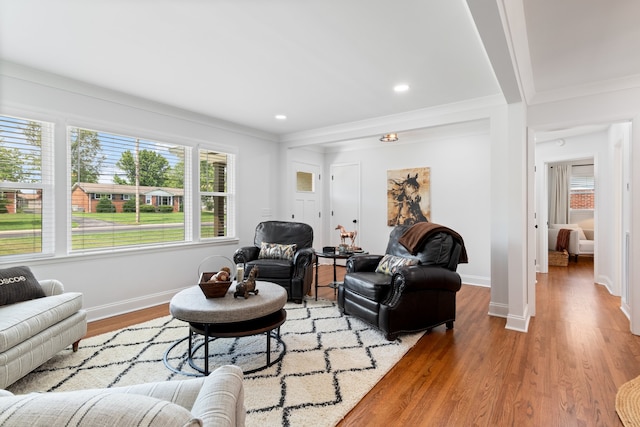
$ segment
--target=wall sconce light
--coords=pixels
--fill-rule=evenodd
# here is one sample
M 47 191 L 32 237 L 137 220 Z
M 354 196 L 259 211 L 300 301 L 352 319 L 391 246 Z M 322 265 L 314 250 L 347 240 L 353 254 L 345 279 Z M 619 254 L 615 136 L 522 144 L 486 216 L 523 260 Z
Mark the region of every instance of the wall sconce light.
M 381 142 L 394 142 L 398 140 L 398 135 L 395 133 L 390 133 L 382 136 L 380 139 Z

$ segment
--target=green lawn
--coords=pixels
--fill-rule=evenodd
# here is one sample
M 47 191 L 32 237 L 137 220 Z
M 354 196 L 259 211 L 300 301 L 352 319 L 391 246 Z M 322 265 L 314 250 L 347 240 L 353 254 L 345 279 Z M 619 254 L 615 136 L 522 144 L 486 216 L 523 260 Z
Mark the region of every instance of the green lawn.
M 0 214 L 0 231 L 26 230 L 39 229 L 41 225 L 41 214 L 29 214 L 21 213 L 11 214 L 5 213 L 7 214 Z
M 37 253 L 41 252 L 41 239 L 39 235 L 31 237 L 9 238 L 0 238 L 0 256 L 5 255 L 14 255 L 30 253 Z
M 111 233 L 77 234 L 72 234 L 72 250 L 83 250 L 107 247 L 113 247 L 156 243 L 165 242 L 184 241 L 184 228 L 173 228 L 164 230 L 135 230 Z
M 126 225 L 136 225 L 136 217 L 135 213 L 73 213 L 72 216 L 72 223 L 74 218 L 85 218 L 94 219 Z M 184 223 L 184 212 L 162 213 L 155 213 L 142 212 L 140 215 L 140 224 L 156 224 L 179 223 Z
M 0 214 L 0 231 L 28 230 L 39 229 L 41 224 L 41 215 L 37 214 L 31 214 L 17 213 L 15 214 Z M 135 213 L 73 213 L 72 217 L 96 219 L 119 224 L 130 225 L 135 225 Z M 140 224 L 153 224 L 184 223 L 184 212 L 177 212 L 175 213 L 140 213 Z M 213 221 L 214 216 L 212 212 L 201 212 L 201 222 L 208 222 Z
M 111 247 L 168 242 L 177 242 L 185 240 L 184 227 L 169 227 L 160 229 L 136 229 L 113 232 L 72 234 L 72 250 L 83 250 L 107 247 Z M 41 238 L 39 233 L 26 237 L 3 237 L 0 246 L 0 256 L 29 253 L 37 253 L 41 251 Z M 40 230 L 41 226 L 40 215 L 28 214 L 0 214 L 0 231 L 12 231 L 25 230 L 29 231 Z M 142 225 L 180 224 L 184 224 L 184 213 L 141 213 L 140 217 Z M 73 216 L 95 219 L 123 225 L 135 225 L 135 213 L 74 213 Z M 209 223 L 213 223 L 214 215 L 210 212 L 201 212 L 201 220 L 203 224 L 201 228 L 201 238 L 217 237 Z M 73 222 L 73 227 L 77 226 L 77 223 Z

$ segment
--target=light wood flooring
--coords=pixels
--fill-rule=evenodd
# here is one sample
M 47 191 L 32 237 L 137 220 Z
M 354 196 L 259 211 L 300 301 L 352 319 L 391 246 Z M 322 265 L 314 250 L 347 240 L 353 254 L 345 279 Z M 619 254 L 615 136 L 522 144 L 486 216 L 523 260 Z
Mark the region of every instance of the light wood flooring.
M 443 326 L 424 336 L 405 356 L 362 400 L 341 422 L 341 426 L 622 426 L 615 412 L 615 395 L 619 386 L 640 374 L 640 338 L 629 333 L 629 322 L 620 310 L 620 298 L 611 296 L 604 287 L 593 283 L 593 262 L 587 258 L 580 258 L 577 263 L 571 261 L 568 267 L 550 267 L 550 274 L 539 274 L 537 286 L 537 314 L 531 321 L 528 333 L 505 330 L 505 320 L 487 315 L 490 293 L 488 288 L 464 285 L 457 296 L 457 319 L 453 330 L 447 331 Z M 113 330 L 168 314 L 168 304 L 92 323 L 89 327 L 89 336 Z M 319 271 L 320 283 L 330 282 L 333 273 L 330 266 L 321 266 Z M 328 288 L 320 288 L 319 296 L 334 300 L 334 291 Z M 344 275 L 344 268 L 338 267 L 339 279 Z

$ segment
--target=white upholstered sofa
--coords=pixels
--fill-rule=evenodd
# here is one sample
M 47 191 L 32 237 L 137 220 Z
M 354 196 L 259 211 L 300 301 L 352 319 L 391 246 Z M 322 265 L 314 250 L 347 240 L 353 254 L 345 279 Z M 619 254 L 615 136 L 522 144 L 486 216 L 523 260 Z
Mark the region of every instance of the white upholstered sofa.
M 41 426 L 45 427 L 72 426 L 115 426 L 122 427 L 135 426 L 139 427 L 212 426 L 231 427 L 245 425 L 246 410 L 244 406 L 243 372 L 238 366 L 228 365 L 216 369 L 209 376 L 177 381 L 169 381 L 121 387 L 63 392 L 35 393 L 23 395 L 12 395 L 9 391 L 0 390 L 0 426 Z
M 47 280 L 37 281 L 27 267 L 13 267 L 0 270 L 0 388 L 5 388 L 41 365 L 63 349 L 71 345 L 77 350 L 79 340 L 85 336 L 87 330 L 86 311 L 82 309 L 82 294 L 77 292 L 64 292 L 63 284 L 56 280 Z M 30 292 L 36 292 L 35 296 Z
M 549 250 L 553 251 L 556 250 L 556 245 L 558 234 L 561 229 L 570 229 L 569 247 L 567 249 L 569 255 L 574 256 L 576 260 L 579 255 L 594 255 L 594 231 L 591 229 L 583 229 L 577 224 L 550 224 L 548 232 L 548 238 Z

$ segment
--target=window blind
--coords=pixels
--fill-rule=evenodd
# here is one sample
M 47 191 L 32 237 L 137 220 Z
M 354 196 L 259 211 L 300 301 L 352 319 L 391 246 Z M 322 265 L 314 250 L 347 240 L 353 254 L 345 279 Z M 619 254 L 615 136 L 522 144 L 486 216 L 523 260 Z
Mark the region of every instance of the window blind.
M 187 233 L 191 221 L 185 220 L 185 205 L 185 174 L 190 168 L 189 148 L 180 144 L 154 141 L 131 136 L 125 136 L 96 130 L 68 127 L 68 161 L 72 184 L 69 198 L 72 228 L 70 246 L 72 252 L 101 251 L 130 246 L 161 245 L 188 240 Z
M 0 256 L 19 256 L 27 254 L 51 255 L 54 250 L 54 220 L 55 210 L 53 192 L 53 152 L 54 124 L 45 122 L 8 116 L 0 116 L 0 231 L 2 235 L 0 242 Z
M 199 149 L 199 178 L 201 221 L 200 237 L 203 239 L 235 235 L 234 210 L 235 203 L 234 196 L 234 155 L 203 149 Z

